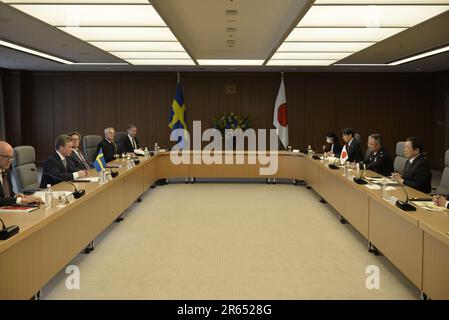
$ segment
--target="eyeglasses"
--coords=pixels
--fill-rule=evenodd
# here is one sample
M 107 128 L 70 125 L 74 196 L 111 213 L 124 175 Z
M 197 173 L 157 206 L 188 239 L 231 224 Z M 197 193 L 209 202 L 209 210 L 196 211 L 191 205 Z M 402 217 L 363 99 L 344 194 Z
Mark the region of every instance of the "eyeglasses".
M 3 159 L 11 161 L 15 159 L 15 157 L 13 156 L 11 157 L 3 155 L 0 154 L 0 157 L 4 158 Z

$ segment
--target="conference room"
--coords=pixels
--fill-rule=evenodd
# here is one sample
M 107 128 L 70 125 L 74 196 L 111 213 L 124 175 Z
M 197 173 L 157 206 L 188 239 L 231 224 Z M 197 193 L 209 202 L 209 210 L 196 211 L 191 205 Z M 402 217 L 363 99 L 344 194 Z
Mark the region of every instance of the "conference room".
M 449 0 L 89 0 L 0 0 L 0 300 L 178 300 L 177 314 L 276 314 L 276 300 L 449 300 Z M 225 310 L 194 309 L 191 301 L 227 301 Z M 238 300 L 254 301 L 253 309 L 238 307 Z

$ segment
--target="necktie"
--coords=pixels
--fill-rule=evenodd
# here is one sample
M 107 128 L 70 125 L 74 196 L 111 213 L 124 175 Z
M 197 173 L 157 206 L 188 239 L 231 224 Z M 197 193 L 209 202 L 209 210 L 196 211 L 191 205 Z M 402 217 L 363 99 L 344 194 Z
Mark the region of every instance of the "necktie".
M 135 149 L 133 150 L 137 149 L 136 143 L 134 138 L 132 138 L 133 149 Z
M 67 162 L 65 158 L 62 160 L 65 170 L 66 168 L 67 170 Z
M 81 162 L 86 169 L 89 170 L 90 168 L 90 167 L 87 163 L 87 162 L 84 157 L 82 153 L 78 150 L 76 150 L 77 153 L 81 161 Z
M 7 179 L 5 170 L 4 172 L 3 170 L 1 174 L 2 178 L 2 182 L 5 198 L 10 198 L 11 196 L 10 190 L 9 189 L 9 185 Z

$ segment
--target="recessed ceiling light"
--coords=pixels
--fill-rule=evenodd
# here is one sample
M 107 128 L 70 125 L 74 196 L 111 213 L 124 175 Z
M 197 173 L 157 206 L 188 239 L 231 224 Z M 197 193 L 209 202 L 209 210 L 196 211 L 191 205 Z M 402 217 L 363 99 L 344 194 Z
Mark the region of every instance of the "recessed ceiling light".
M 368 47 L 376 42 L 284 42 L 277 51 L 280 52 L 336 52 L 348 52 L 353 53 L 359 51 Z
M 94 41 L 89 43 L 105 51 L 116 51 L 114 52 L 122 51 L 126 52 L 133 51 L 142 51 L 149 52 L 147 51 L 164 52 L 168 51 L 181 52 L 185 52 L 184 49 L 179 42 L 147 42 L 141 41 L 137 42 L 129 41 L 102 41 L 96 42 Z
M 55 4 L 59 3 L 64 4 L 82 3 L 86 3 L 90 4 L 94 3 L 117 4 L 148 4 L 148 0 L 2 0 L 2 2 L 7 3 L 30 3 L 34 4 L 38 3 Z
M 265 60 L 237 59 L 199 59 L 197 60 L 200 65 L 222 66 L 255 66 L 262 65 L 264 61 Z
M 176 37 L 173 34 L 168 27 L 60 27 L 59 29 L 85 41 L 177 41 Z
M 338 60 L 270 60 L 267 64 L 267 66 L 328 66 L 332 64 Z
M 37 56 L 51 60 L 61 63 L 66 64 L 73 64 L 73 62 L 48 54 L 35 50 L 24 47 L 20 45 L 15 44 L 6 41 L 0 40 L 0 45 L 3 46 L 16 50 L 20 51 Z
M 25 4 L 11 5 L 14 7 L 53 26 L 67 27 L 86 26 L 167 26 L 152 6 L 147 4 L 138 5 L 97 5 L 93 4 L 75 5 L 67 5 L 55 4 L 51 5 L 45 4 Z
M 143 51 L 117 52 L 112 51 L 108 53 L 110 53 L 122 59 L 190 59 L 189 55 L 185 52 L 147 52 Z
M 319 59 L 339 60 L 352 55 L 352 53 L 344 52 L 278 52 L 273 55 L 272 60 L 312 60 Z
M 307 52 L 315 53 L 324 52 L 342 52 L 354 53 L 364 49 L 375 43 L 391 37 L 409 28 L 449 10 L 449 1 L 430 0 L 426 1 L 402 0 L 385 1 L 381 0 L 317 0 L 275 53 L 288 53 L 292 58 L 294 53 Z M 280 61 L 279 55 L 274 54 L 268 64 L 272 61 Z
M 445 5 L 373 5 L 314 5 L 299 23 L 297 27 L 411 27 L 448 10 L 449 6 Z M 431 3 L 432 0 L 427 1 Z
M 356 4 L 365 5 L 386 4 L 406 4 L 404 5 L 411 4 L 449 4 L 449 0 L 316 0 L 314 5 L 323 4 Z
M 195 65 L 195 64 L 192 60 L 182 59 L 174 60 L 176 59 L 127 59 L 126 61 L 134 65 L 154 65 L 152 66 L 158 65 L 162 66 L 169 65 Z
M 352 41 L 373 42 L 377 42 L 392 36 L 406 29 L 404 28 L 365 28 L 295 28 L 290 34 L 285 41 L 287 42 L 294 41 L 314 41 L 318 42 L 323 41 Z

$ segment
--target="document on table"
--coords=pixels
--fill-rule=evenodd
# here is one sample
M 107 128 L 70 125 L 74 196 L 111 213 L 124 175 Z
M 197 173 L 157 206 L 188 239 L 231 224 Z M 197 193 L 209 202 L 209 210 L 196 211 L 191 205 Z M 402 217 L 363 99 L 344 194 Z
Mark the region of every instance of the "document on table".
M 55 198 L 62 193 L 63 193 L 65 197 L 66 197 L 73 193 L 72 191 L 52 191 L 53 198 Z M 45 202 L 45 197 L 46 191 L 37 191 L 39 192 L 35 192 L 33 195 L 38 197 L 42 199 L 43 202 Z
M 380 190 L 381 188 L 381 186 L 377 184 L 366 184 L 365 187 L 372 190 Z M 391 186 L 387 186 L 386 189 L 387 191 L 391 191 L 396 190 L 396 188 Z
M 85 181 L 94 182 L 98 182 L 100 181 L 100 177 L 82 177 L 84 178 L 79 178 L 75 180 L 73 180 L 73 182 L 77 182 L 78 180 L 82 182 L 87 182 Z
M 443 207 L 440 207 L 434 204 L 433 201 L 412 201 L 413 204 L 418 207 L 425 209 L 429 211 L 435 211 L 440 212 L 449 211 L 449 210 Z

